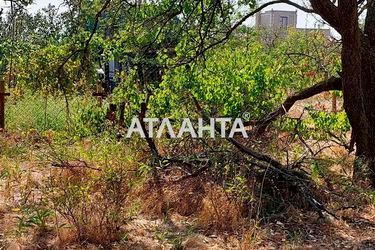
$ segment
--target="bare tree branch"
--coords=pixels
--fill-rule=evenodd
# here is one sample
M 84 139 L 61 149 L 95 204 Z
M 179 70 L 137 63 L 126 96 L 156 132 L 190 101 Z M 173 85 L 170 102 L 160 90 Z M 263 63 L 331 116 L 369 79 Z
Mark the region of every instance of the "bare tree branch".
M 96 13 L 95 17 L 95 21 L 93 29 L 88 39 L 86 40 L 84 50 L 83 48 L 84 57 L 87 52 L 91 41 L 98 28 L 98 26 L 100 18 L 105 10 L 106 10 L 109 5 L 111 1 L 112 0 L 106 0 L 106 1 L 103 5 L 101 9 Z
M 203 47 L 195 53 L 195 55 L 188 60 L 184 62 L 178 63 L 177 66 L 180 66 L 184 64 L 187 64 L 193 61 L 198 57 L 205 53 L 205 52 L 218 45 L 223 43 L 227 40 L 229 39 L 233 32 L 247 20 L 251 17 L 260 12 L 267 7 L 275 4 L 284 3 L 295 7 L 308 13 L 315 13 L 315 11 L 311 9 L 309 9 L 291 1 L 287 0 L 275 0 L 263 4 L 245 15 L 226 31 L 225 36 L 220 39 L 212 43 L 205 47 Z
M 336 6 L 329 0 L 310 0 L 311 5 L 314 11 L 321 16 L 324 20 L 328 22 L 328 24 L 334 28 L 339 32 L 341 33 L 341 24 L 340 19 L 339 12 Z
M 58 68 L 57 73 L 58 71 L 58 75 L 60 75 L 63 68 L 68 61 L 73 57 L 79 53 L 83 52 L 83 56 L 86 57 L 87 52 L 91 41 L 97 30 L 100 18 L 103 13 L 107 8 L 109 5 L 111 1 L 112 0 L 107 0 L 103 5 L 101 9 L 97 12 L 95 16 L 95 20 L 94 27 L 90 34 L 89 38 L 85 41 L 85 45 L 83 48 L 74 50 L 74 51 L 69 54 L 63 61 Z
M 301 10 L 307 13 L 316 13 L 314 9 L 310 9 L 306 7 L 300 5 L 292 1 L 286 0 L 285 0 L 282 2 L 291 6 L 296 7 L 296 8 Z
M 287 113 L 293 106 L 297 101 L 306 99 L 326 91 L 338 90 L 342 90 L 342 82 L 341 78 L 331 77 L 333 78 L 328 79 L 301 91 L 294 95 L 287 97 L 283 104 L 276 110 L 272 112 L 262 119 L 257 121 L 249 121 L 244 123 L 245 126 L 257 126 L 257 132 L 262 133 L 270 123 L 274 121 L 279 117 Z

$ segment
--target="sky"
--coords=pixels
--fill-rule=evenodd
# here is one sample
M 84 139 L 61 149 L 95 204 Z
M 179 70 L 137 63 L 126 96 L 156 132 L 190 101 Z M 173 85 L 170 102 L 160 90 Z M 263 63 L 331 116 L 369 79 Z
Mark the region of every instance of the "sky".
M 319 26 L 320 27 L 321 26 L 321 22 L 319 18 L 315 15 L 311 14 L 307 14 L 300 10 L 297 10 L 297 27 L 300 28 L 315 28 Z M 29 11 L 33 12 L 34 13 L 50 4 L 50 3 L 56 6 L 59 6 L 62 2 L 62 0 L 57 0 L 53 1 L 49 0 L 34 0 L 34 3 L 30 6 L 28 7 Z M 289 10 L 293 11 L 297 9 L 296 8 L 285 4 L 276 4 L 268 7 L 263 10 L 264 11 L 273 9 L 276 10 Z M 0 7 L 3 7 L 7 5 L 9 6 L 9 1 L 5 2 L 4 0 L 0 0 Z M 306 5 L 306 0 L 295 0 L 295 2 L 300 4 L 302 5 Z M 248 21 L 249 25 L 254 23 L 254 19 Z M 327 26 L 323 26 L 321 27 L 327 28 Z
M 30 7 L 29 5 L 28 10 L 34 13 L 38 11 L 38 10 L 43 8 L 47 6 L 51 3 L 52 4 L 56 6 L 60 5 L 62 2 L 61 0 L 57 0 L 53 1 L 49 0 L 34 0 L 34 2 Z M 10 5 L 10 1 L 8 1 L 0 0 L 0 7 L 3 8 L 5 7 L 3 6 L 8 6 Z

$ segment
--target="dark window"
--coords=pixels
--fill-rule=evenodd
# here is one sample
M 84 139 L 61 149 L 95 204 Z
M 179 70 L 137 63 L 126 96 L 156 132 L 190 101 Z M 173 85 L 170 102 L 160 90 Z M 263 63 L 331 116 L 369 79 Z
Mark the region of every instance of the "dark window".
M 288 27 L 288 17 L 282 16 L 280 18 L 280 26 L 282 27 L 286 27 L 284 28 Z

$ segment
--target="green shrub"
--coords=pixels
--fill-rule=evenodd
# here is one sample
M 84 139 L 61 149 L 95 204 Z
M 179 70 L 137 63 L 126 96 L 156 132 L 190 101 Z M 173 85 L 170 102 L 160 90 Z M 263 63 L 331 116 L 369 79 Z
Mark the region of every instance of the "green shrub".
M 108 108 L 108 103 L 102 104 L 104 105 L 99 105 L 97 101 L 92 98 L 88 98 L 86 99 L 80 99 L 73 108 L 72 121 L 74 125 L 74 133 L 80 137 L 84 137 L 98 134 L 104 131 L 106 127 L 106 116 Z

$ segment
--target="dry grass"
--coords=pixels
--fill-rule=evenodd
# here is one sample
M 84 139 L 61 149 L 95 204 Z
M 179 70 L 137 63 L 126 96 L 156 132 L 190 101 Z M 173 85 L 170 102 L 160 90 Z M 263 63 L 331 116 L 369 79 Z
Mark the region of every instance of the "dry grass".
M 242 205 L 233 198 L 222 188 L 215 184 L 203 181 L 199 178 L 189 178 L 180 182 L 176 183 L 160 180 L 157 184 L 153 181 L 150 181 L 146 184 L 131 197 L 137 197 L 142 203 L 141 212 L 153 218 L 161 217 L 170 214 L 176 213 L 182 216 L 193 216 L 197 218 L 197 224 L 201 229 L 220 232 L 225 231 L 236 231 L 242 227 L 244 223 L 244 219 L 242 210 Z
M 229 197 L 227 193 L 221 188 L 217 186 L 208 184 L 205 188 L 206 190 L 206 195 L 202 202 L 203 205 L 201 209 L 198 214 L 198 225 L 203 228 L 207 230 L 212 230 L 222 232 L 222 231 L 233 232 L 237 231 L 244 226 L 244 219 L 242 215 L 241 210 L 242 205 Z
M 334 225 L 319 219 L 316 213 L 311 212 L 301 205 L 301 197 L 287 190 L 278 190 L 284 198 L 282 209 L 268 214 L 261 214 L 258 218 L 249 213 L 244 213 L 245 204 L 206 176 L 188 178 L 178 182 L 172 181 L 184 175 L 172 169 L 161 173 L 158 183 L 150 175 L 144 185 L 128 185 L 138 178 L 134 175 L 137 165 L 130 166 L 125 162 L 115 162 L 110 167 L 103 165 L 100 160 L 89 163 L 103 169 L 101 171 L 80 167 L 59 169 L 37 163 L 35 156 L 45 150 L 43 141 L 32 133 L 25 138 L 32 139 L 33 148 L 25 154 L 22 145 L 29 145 L 22 136 L 11 136 L 4 144 L 6 148 L 13 150 L 12 158 L 6 157 L 0 164 L 0 169 L 10 170 L 10 176 L 1 181 L 2 187 L 1 196 L 9 198 L 7 205 L 0 199 L 0 232 L 4 235 L 6 243 L 18 241 L 20 245 L 30 247 L 36 244 L 44 248 L 62 249 L 67 248 L 86 249 L 91 246 L 104 246 L 110 249 L 115 242 L 121 249 L 151 249 L 151 245 L 163 249 L 183 247 L 187 249 L 268 249 L 273 248 L 290 249 L 316 247 L 320 249 L 336 249 L 348 246 L 354 247 L 371 245 L 375 229 L 375 211 L 372 198 L 364 190 L 356 188 L 350 184 L 341 165 L 331 165 L 328 174 L 321 179 L 331 179 L 331 185 L 322 180 L 320 193 L 315 194 L 341 219 Z M 48 230 L 42 234 L 35 227 L 28 231 L 28 235 L 16 236 L 13 231 L 17 226 L 16 216 L 21 213 L 11 209 L 19 208 L 20 193 L 25 194 L 31 190 L 32 194 L 28 200 L 46 198 L 52 203 L 57 215 L 47 219 Z M 342 157 L 343 163 L 348 161 L 346 153 L 340 148 L 333 147 L 331 153 L 325 152 L 322 157 Z M 263 197 L 260 210 L 265 211 L 268 205 L 276 204 L 272 197 Z M 265 183 L 264 193 L 272 190 L 274 182 Z M 87 151 L 93 147 L 89 141 L 82 144 Z M 248 189 L 259 189 L 259 183 L 253 185 L 247 184 Z M 107 216 L 117 214 L 118 218 Z
M 155 182 L 155 180 L 151 180 L 144 185 L 141 189 L 135 192 L 134 196 L 139 198 L 142 202 L 142 206 L 141 211 L 145 214 L 153 216 L 164 216 L 168 213 L 176 212 L 183 216 L 189 216 L 197 213 L 202 207 L 202 200 L 205 194 L 205 189 L 203 183 L 198 179 L 188 179 L 176 184 L 168 183 L 162 180 Z
M 260 227 L 257 224 L 259 223 L 254 222 L 252 226 L 251 223 L 247 228 L 242 235 L 242 239 L 240 243 L 240 249 L 243 250 L 257 249 L 265 236 L 265 230 Z
M 62 217 L 62 219 L 72 226 L 68 235 L 65 230 L 58 234 L 60 244 L 66 242 L 66 237 L 70 242 L 73 238 L 81 242 L 85 242 L 107 246 L 114 242 L 120 240 L 123 235 L 122 227 L 126 222 L 125 199 L 129 189 L 126 183 L 126 176 L 120 176 L 120 180 L 110 180 L 106 179 L 105 173 L 78 167 L 77 169 L 66 169 L 56 170 L 51 177 L 51 184 L 50 188 L 54 190 L 51 195 L 50 198 L 53 203 L 55 208 Z M 111 187 L 107 185 L 116 185 Z

